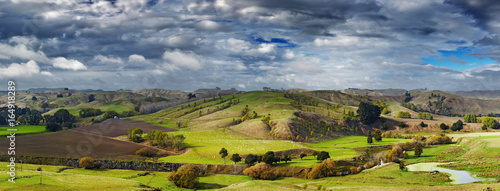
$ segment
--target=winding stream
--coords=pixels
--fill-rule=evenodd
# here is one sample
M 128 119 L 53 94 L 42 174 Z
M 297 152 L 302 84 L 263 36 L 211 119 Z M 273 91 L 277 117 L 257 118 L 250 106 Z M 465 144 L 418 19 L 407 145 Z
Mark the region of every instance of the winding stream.
M 441 167 L 437 166 L 443 164 L 449 164 L 447 163 L 418 163 L 416 164 L 408 165 L 407 168 L 410 171 L 432 171 L 436 170 L 441 172 L 445 172 L 451 174 L 450 179 L 453 180 L 452 184 L 460 184 L 469 183 L 477 181 L 482 181 L 487 180 L 489 179 L 481 178 L 475 178 L 471 176 L 469 172 L 462 170 L 454 170 Z

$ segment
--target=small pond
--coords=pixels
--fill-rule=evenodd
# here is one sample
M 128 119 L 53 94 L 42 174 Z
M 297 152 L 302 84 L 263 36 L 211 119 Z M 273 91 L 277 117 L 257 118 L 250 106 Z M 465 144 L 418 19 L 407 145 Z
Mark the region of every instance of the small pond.
M 476 178 L 471 176 L 469 172 L 462 170 L 454 170 L 441 167 L 437 166 L 443 164 L 449 164 L 447 163 L 418 163 L 416 164 L 408 165 L 407 167 L 409 171 L 432 171 L 436 170 L 440 172 L 444 172 L 450 174 L 451 174 L 450 179 L 453 180 L 452 184 L 460 184 L 469 183 L 477 181 L 482 181 L 487 180 L 489 179 L 481 178 Z

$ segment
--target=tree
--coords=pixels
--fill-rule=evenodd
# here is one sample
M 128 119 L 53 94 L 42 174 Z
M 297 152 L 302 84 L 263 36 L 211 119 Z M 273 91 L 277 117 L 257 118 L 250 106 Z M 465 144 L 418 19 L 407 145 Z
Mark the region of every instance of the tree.
M 451 128 L 451 130 L 455 131 L 459 131 L 459 130 L 463 129 L 463 122 L 460 120 L 456 121 L 458 122 L 453 123 L 453 124 Z
M 196 94 L 190 93 L 188 93 L 188 99 L 191 99 L 196 98 Z
M 250 154 L 248 155 L 247 155 L 244 162 L 249 166 L 250 166 L 256 163 L 259 159 L 260 158 L 256 155 Z
M 500 126 L 499 122 L 494 118 L 492 117 L 482 117 L 481 120 L 482 124 L 487 127 L 495 129 L 498 129 Z
M 92 95 L 92 94 L 88 96 L 88 102 L 91 102 L 95 100 L 95 95 Z
M 196 171 L 198 170 L 195 168 L 190 168 L 185 165 L 181 167 L 176 171 L 172 172 L 168 175 L 168 180 L 173 183 L 178 187 L 183 188 L 188 188 L 190 189 L 195 187 L 195 186 L 199 181 L 198 173 Z
M 304 153 L 301 153 L 299 157 L 300 157 L 301 160 L 306 156 L 308 155 Z
M 90 169 L 94 168 L 94 159 L 90 157 L 84 157 L 80 159 L 79 163 L 79 167 L 87 169 Z
M 403 161 L 400 161 L 399 166 L 400 170 L 404 171 L 405 169 L 405 165 Z
M 32 101 L 37 101 L 37 97 L 35 96 L 33 96 L 32 99 Z
M 381 113 L 384 114 L 388 114 L 389 112 L 387 108 L 384 108 Z
M 60 125 L 56 123 L 47 123 L 45 128 L 47 132 L 54 132 L 62 130 L 62 129 L 61 125 Z
M 381 131 L 377 129 L 374 133 L 374 136 L 373 136 L 376 142 L 377 141 L 382 141 L 382 135 Z
M 416 156 L 419 157 L 420 157 L 423 152 L 422 148 L 421 148 L 420 144 L 416 144 L 414 151 Z
M 399 122 L 398 125 L 400 128 L 405 128 L 407 126 L 405 122 Z
M 317 156 L 317 160 L 320 161 L 322 161 L 328 158 L 330 158 L 330 157 L 329 153 L 325 151 L 321 151 Z
M 441 128 L 439 129 L 446 130 L 449 128 L 446 124 L 442 123 L 441 123 L 439 127 Z
M 420 126 L 421 127 L 426 127 L 427 126 L 423 121 L 419 124 Z
M 285 161 L 286 164 L 288 162 L 286 161 L 291 161 L 291 157 L 287 155 L 284 155 L 282 159 L 281 160 L 281 161 Z
M 317 154 L 318 156 L 320 152 L 316 151 L 313 151 L 312 156 L 315 156 L 316 158 Z
M 143 132 L 142 129 L 138 128 L 132 128 L 127 130 L 128 134 L 127 136 L 129 140 L 132 140 L 130 141 L 138 143 L 141 142 L 143 140 L 142 137 Z
M 233 154 L 231 158 L 231 162 L 232 160 L 236 165 L 236 163 L 241 161 L 241 159 L 240 155 L 236 153 L 237 154 Z
M 70 114 L 68 110 L 64 109 L 60 109 L 54 113 L 53 117 L 55 123 L 59 123 L 61 124 L 65 122 L 73 122 L 74 120 L 74 116 L 71 114 Z
M 396 117 L 399 118 L 411 118 L 411 114 L 408 112 L 401 111 L 399 112 L 398 113 Z
M 374 143 L 373 142 L 371 131 L 368 131 L 367 139 L 367 143 L 370 144 Z
M 381 125 L 380 129 L 384 130 L 388 130 L 388 127 L 386 122 L 385 122 Z
M 277 158 L 275 156 L 273 151 L 270 151 L 266 152 L 262 158 L 262 162 L 266 162 L 264 163 L 271 165 L 273 163 L 277 162 Z
M 223 159 L 224 161 L 224 165 L 225 163 L 225 157 L 228 156 L 228 151 L 224 148 L 222 148 L 219 153 Z
M 357 112 L 359 116 L 360 121 L 364 124 L 371 124 L 376 121 L 379 117 L 381 113 L 381 111 L 380 107 L 377 106 L 369 103 L 360 102 Z

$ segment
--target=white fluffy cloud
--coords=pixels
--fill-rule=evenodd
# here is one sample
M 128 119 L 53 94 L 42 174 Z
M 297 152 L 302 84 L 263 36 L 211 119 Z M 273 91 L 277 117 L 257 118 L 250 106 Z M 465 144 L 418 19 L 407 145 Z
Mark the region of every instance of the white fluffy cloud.
M 147 62 L 147 61 L 144 56 L 136 54 L 133 54 L 129 56 L 128 61 L 130 62 L 139 63 L 143 63 Z
M 314 40 L 314 45 L 319 46 L 338 46 L 343 47 L 357 45 L 355 44 L 359 43 L 359 39 L 357 37 L 343 36 L 337 36 L 339 37 L 334 37 L 329 39 L 325 39 L 317 38 Z
M 167 68 L 171 69 L 180 68 L 186 68 L 194 70 L 198 70 L 202 68 L 203 62 L 203 61 L 202 57 L 190 51 L 186 52 L 183 52 L 179 50 L 176 50 L 172 51 L 165 51 L 162 56 L 162 57 L 166 62 L 167 60 Z
M 87 70 L 87 67 L 83 64 L 77 60 L 73 59 L 69 59 L 69 60 L 63 57 L 58 57 L 54 59 L 53 60 L 53 66 L 57 68 L 76 70 Z
M 39 74 L 49 76 L 53 75 L 50 72 L 46 71 L 40 71 L 40 68 L 36 62 L 32 60 L 31 60 L 26 63 L 22 63 L 20 64 L 16 63 L 12 63 L 12 64 L 5 68 L 0 68 L 0 78 L 7 77 L 22 77 L 31 76 Z

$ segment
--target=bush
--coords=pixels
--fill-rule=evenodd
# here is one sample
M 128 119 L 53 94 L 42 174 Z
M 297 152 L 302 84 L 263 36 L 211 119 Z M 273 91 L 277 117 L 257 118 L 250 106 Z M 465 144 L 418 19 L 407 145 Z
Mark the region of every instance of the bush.
M 103 114 L 103 118 L 105 119 L 114 118 L 115 116 L 119 116 L 119 115 L 116 111 L 110 110 L 112 111 L 107 111 Z
M 183 188 L 188 188 L 190 189 L 195 187 L 195 186 L 199 181 L 198 172 L 197 174 L 196 169 L 192 168 L 182 168 L 185 166 L 181 166 L 176 172 L 171 172 L 169 176 L 168 175 L 168 180 L 173 183 L 178 187 Z
M 308 174 L 308 178 L 312 178 L 314 179 L 332 176 L 336 175 L 336 171 L 335 170 L 337 166 L 337 163 L 333 160 L 331 158 L 324 160 L 322 163 L 314 167 Z
M 405 112 L 402 111 L 398 112 L 397 117 L 398 118 L 411 118 L 411 114 L 409 112 Z
M 142 129 L 138 128 L 132 128 L 127 130 L 128 133 L 127 138 L 133 142 L 136 142 L 137 143 L 142 141 L 143 140 L 142 137 L 143 132 Z
M 152 148 L 148 147 L 143 147 L 145 148 L 140 149 L 135 152 L 136 155 L 146 157 L 151 157 L 155 156 L 156 150 Z
M 490 128 L 496 129 L 500 128 L 500 124 L 499 123 L 495 118 L 491 117 L 482 117 L 481 120 L 483 125 Z
M 79 167 L 87 169 L 90 169 L 94 168 L 94 159 L 90 157 L 84 157 L 80 159 L 79 163 Z
M 263 162 L 262 162 L 248 168 L 243 171 L 244 174 L 251 177 L 253 179 L 271 180 L 277 178 L 276 174 L 272 171 L 272 169 L 270 165 Z
M 426 144 L 429 145 L 446 144 L 448 144 L 452 142 L 451 138 L 443 134 L 438 134 L 434 136 L 432 136 L 426 139 Z

